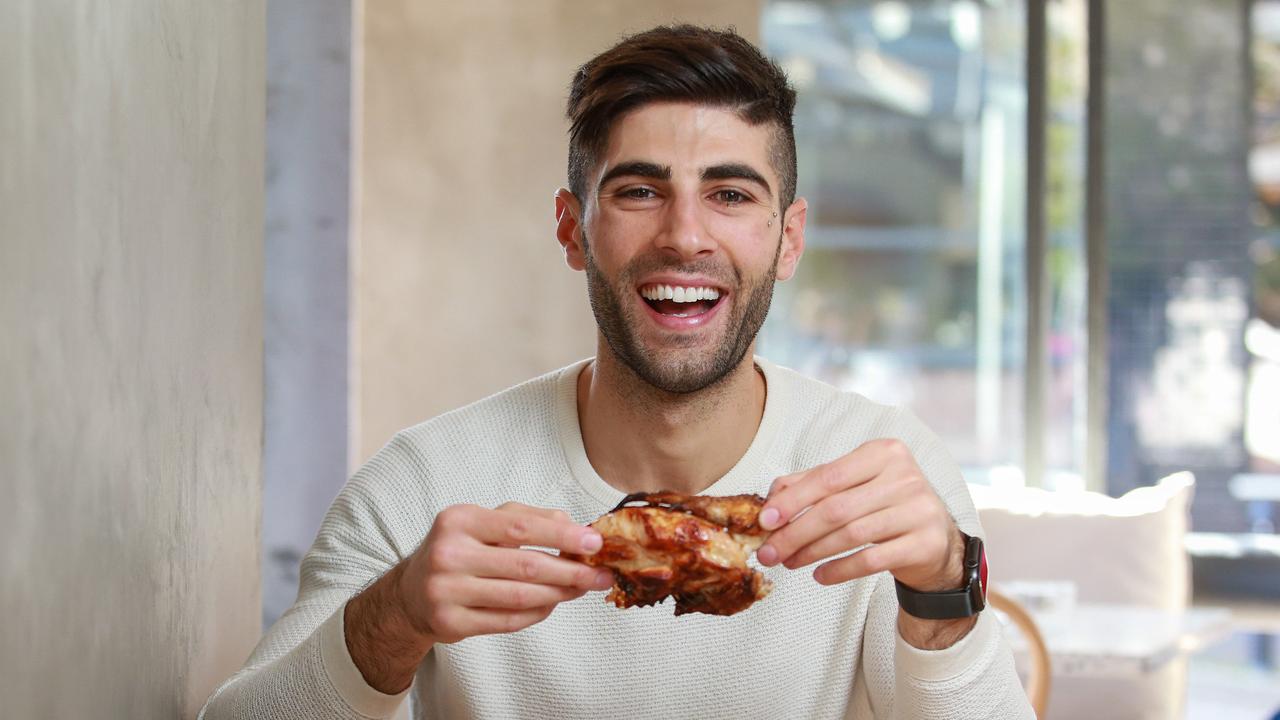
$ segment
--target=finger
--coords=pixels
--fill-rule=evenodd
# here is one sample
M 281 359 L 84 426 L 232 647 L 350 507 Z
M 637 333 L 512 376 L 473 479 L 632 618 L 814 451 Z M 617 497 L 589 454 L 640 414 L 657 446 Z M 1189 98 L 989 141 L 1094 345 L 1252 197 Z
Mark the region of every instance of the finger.
M 546 607 L 520 610 L 506 610 L 456 607 L 450 608 L 448 625 L 450 641 L 480 635 L 510 633 L 516 632 L 544 620 L 554 611 L 555 605 Z
M 468 560 L 467 567 L 463 572 L 477 577 L 516 580 L 523 582 L 591 590 L 607 589 L 612 586 L 614 579 L 611 571 L 564 559 L 537 550 L 479 547 Z
M 466 578 L 454 588 L 442 584 L 442 593 L 448 593 L 453 602 L 471 608 L 480 608 L 514 610 L 526 610 L 551 606 L 580 597 L 586 593 L 585 588 L 555 586 L 501 579 L 479 578 Z
M 802 547 L 780 561 L 789 569 L 799 568 L 874 543 L 883 543 L 906 534 L 912 527 L 911 519 L 901 506 L 885 508 L 851 521 L 836 528 L 827 534 Z
M 501 512 L 516 513 L 528 513 L 537 515 L 548 519 L 572 523 L 572 518 L 564 510 L 537 507 L 515 502 L 506 502 L 495 509 Z
M 798 473 L 777 477 L 771 484 L 766 496 L 766 501 L 771 498 L 777 493 L 796 483 L 802 474 Z M 769 529 L 777 527 L 780 523 L 781 514 L 777 508 L 763 508 L 757 517 L 757 522 L 762 528 Z
M 593 554 L 601 548 L 604 540 L 596 530 L 560 519 L 544 517 L 536 513 L 509 510 L 495 511 L 481 510 L 468 515 L 469 534 L 484 543 L 511 547 L 532 546 L 546 547 L 570 553 Z
M 911 557 L 910 539 L 908 535 L 882 544 L 872 545 L 847 556 L 836 559 L 821 565 L 815 570 L 813 576 L 816 581 L 824 585 L 832 585 L 863 577 L 867 577 L 880 572 L 890 571 L 905 564 L 905 559 Z
M 796 552 L 826 536 L 838 532 L 843 526 L 891 506 L 899 499 L 900 489 L 896 483 L 866 482 L 825 498 L 770 535 L 767 542 L 756 553 L 761 563 L 768 566 L 787 562 Z
M 883 468 L 884 462 L 873 446 L 864 445 L 847 455 L 825 464 L 817 466 L 801 474 L 796 481 L 777 491 L 768 499 L 760 515 L 761 526 L 768 530 L 780 527 L 796 517 L 800 512 L 825 498 L 863 483 L 876 476 Z
M 771 485 L 765 497 L 772 497 L 775 493 L 792 485 L 804 474 L 802 473 L 793 473 L 791 474 L 777 477 Z

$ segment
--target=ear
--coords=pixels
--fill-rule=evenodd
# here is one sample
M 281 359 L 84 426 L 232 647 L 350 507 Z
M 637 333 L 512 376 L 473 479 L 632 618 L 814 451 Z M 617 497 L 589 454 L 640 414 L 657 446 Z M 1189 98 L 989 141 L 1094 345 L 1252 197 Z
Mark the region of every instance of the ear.
M 794 275 L 805 246 L 804 234 L 807 211 L 807 201 L 802 198 L 797 198 L 784 213 L 784 224 L 782 232 L 782 246 L 780 251 L 776 278 L 781 281 L 786 281 Z
M 582 240 L 583 236 L 581 225 L 581 206 L 575 195 L 566 188 L 559 188 L 555 194 L 556 236 L 564 252 L 566 264 L 574 270 L 581 271 L 586 268 L 585 251 Z

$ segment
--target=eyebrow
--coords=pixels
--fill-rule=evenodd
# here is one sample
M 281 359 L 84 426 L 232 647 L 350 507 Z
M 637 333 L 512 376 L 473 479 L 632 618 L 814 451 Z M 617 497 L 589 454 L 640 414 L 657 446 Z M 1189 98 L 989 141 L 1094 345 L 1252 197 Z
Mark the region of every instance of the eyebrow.
M 619 177 L 630 176 L 641 177 L 656 180 L 669 180 L 671 176 L 671 166 L 662 166 L 655 163 L 644 161 L 630 161 L 615 166 L 608 171 L 601 179 L 598 187 L 603 187 L 609 182 Z
M 702 181 L 733 179 L 750 181 L 759 185 L 772 195 L 772 189 L 766 179 L 757 171 L 748 165 L 739 163 L 729 163 L 712 166 L 704 169 L 701 174 Z

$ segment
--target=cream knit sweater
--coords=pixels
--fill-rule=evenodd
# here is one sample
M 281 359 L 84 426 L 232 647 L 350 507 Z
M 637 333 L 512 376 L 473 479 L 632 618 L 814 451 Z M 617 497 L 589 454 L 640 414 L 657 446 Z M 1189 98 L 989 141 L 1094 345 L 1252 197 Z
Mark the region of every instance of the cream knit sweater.
M 624 495 L 597 476 L 585 453 L 577 419 L 575 382 L 584 361 L 403 431 L 355 474 L 336 499 L 303 563 L 300 592 L 294 605 L 265 635 L 243 669 L 217 690 L 200 715 L 205 720 L 388 718 L 411 692 L 415 718 L 726 718 L 812 719 L 823 718 L 1032 718 L 996 618 L 986 611 L 968 637 L 942 651 L 918 651 L 897 636 L 893 580 L 887 573 L 829 588 L 815 583 L 810 570 L 763 569 L 775 588 L 768 597 L 736 616 L 674 615 L 671 605 L 617 610 L 597 592 L 559 606 L 547 620 L 515 634 L 483 636 L 433 648 L 418 670 L 411 691 L 391 697 L 368 687 L 348 654 L 343 635 L 343 608 L 347 600 L 416 549 L 441 509 L 461 502 L 493 507 L 508 501 L 565 510 L 577 521 L 587 523 L 616 505 Z M 818 383 L 757 357 L 767 383 L 767 401 L 757 436 L 741 460 L 705 494 L 765 493 L 775 477 L 832 460 L 872 438 L 897 437 L 907 445 L 965 533 L 980 534 L 977 517 L 959 471 L 938 440 L 909 414 Z

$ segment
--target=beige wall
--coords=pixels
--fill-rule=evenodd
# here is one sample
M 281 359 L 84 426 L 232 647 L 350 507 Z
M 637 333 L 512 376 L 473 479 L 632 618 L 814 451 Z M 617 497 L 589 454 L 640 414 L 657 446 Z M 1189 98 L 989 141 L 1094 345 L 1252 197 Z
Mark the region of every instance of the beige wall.
M 678 20 L 736 28 L 756 40 L 760 11 L 759 0 L 660 0 L 648 3 L 599 2 L 595 0 L 474 1 L 459 3 L 379 0 L 362 4 L 363 23 L 354 31 L 364 68 L 357 63 L 357 151 L 353 167 L 356 189 L 353 249 L 353 462 L 362 462 L 401 428 L 593 353 L 595 332 L 582 277 L 565 267 L 552 231 L 552 193 L 565 182 L 566 130 L 564 100 L 573 69 L 627 33 Z
M 9 0 L 0 4 L 0 466 L 0 715 L 13 718 L 190 718 L 217 681 L 241 665 L 259 634 L 258 511 L 260 474 L 262 305 L 263 1 L 143 0 L 128 2 Z

